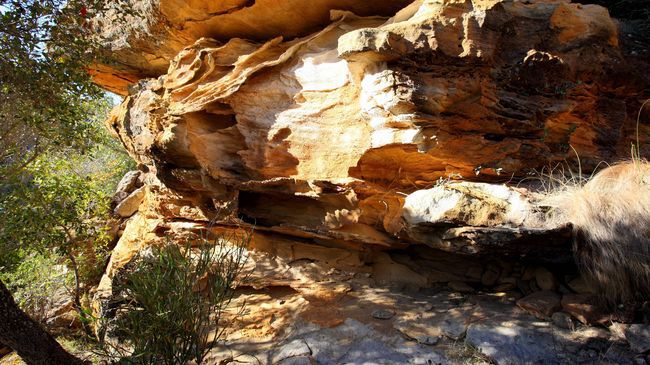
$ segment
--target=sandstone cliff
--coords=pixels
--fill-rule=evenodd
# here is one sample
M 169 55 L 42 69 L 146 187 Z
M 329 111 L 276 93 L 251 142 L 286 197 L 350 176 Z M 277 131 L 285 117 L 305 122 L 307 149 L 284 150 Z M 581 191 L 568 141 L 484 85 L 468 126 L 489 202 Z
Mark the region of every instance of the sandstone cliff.
M 146 16 L 134 20 L 128 29 L 111 29 L 110 19 L 99 20 L 100 30 L 111 37 L 115 64 L 96 66 L 95 77 L 101 86 L 127 96 L 106 123 L 140 166 L 139 187 L 115 211 L 128 219 L 99 291 L 110 290 L 111 275 L 144 246 L 190 230 L 226 231 L 255 226 L 254 248 L 258 270 L 251 286 L 288 285 L 308 298 L 337 297 L 351 288 L 291 264 L 305 259 L 369 274 L 378 282 L 422 288 L 439 283 L 480 283 L 491 288 L 507 282 L 510 290 L 527 268 L 512 269 L 513 262 L 522 259 L 538 264 L 571 263 L 570 229 L 564 225 L 549 226 L 544 220 L 546 209 L 535 192 L 523 187 L 531 173 L 579 157 L 584 172 L 590 172 L 601 162 L 628 157 L 643 89 L 649 86 L 647 76 L 639 75 L 622 46 L 620 25 L 604 7 L 557 0 L 526 2 L 501 0 L 379 1 L 334 0 L 302 1 L 146 1 L 136 2 Z M 639 136 L 645 142 L 649 129 L 641 124 Z
M 388 18 L 380 16 L 405 5 L 398 1 L 374 5 L 318 3 L 307 10 L 278 11 L 279 3 L 229 4 L 222 9 L 190 8 L 193 12 L 207 12 L 202 21 L 191 21 L 190 9 L 162 1 L 140 29 L 119 30 L 129 43 L 116 53 L 121 61 L 142 73 L 161 77 L 141 80 L 107 123 L 155 183 L 147 184 L 148 201 L 171 197 L 164 190 L 172 190 L 178 210 L 150 207 L 162 217 L 203 221 L 229 217 L 290 235 L 399 247 L 409 242 L 429 243 L 437 248 L 456 245 L 438 242 L 443 235 L 466 241 L 467 234 L 446 229 L 450 226 L 496 227 L 504 224 L 521 228 L 526 217 L 505 218 L 512 214 L 532 214 L 521 204 L 530 204 L 529 198 L 512 189 L 477 185 L 436 187 L 443 180 L 519 181 L 531 172 L 578 155 L 586 172 L 598 163 L 624 157 L 633 138 L 634 99 L 626 104 L 636 85 L 626 86 L 614 76 L 626 72 L 625 60 L 620 53 L 617 26 L 604 7 L 548 1 L 533 4 L 495 1 L 413 2 Z M 498 212 L 483 214 L 491 219 L 475 219 L 453 209 L 454 204 L 487 204 Z M 417 230 L 440 231 L 439 237 L 422 239 Z M 308 33 L 323 23 L 328 9 L 331 22 L 318 31 Z M 448 206 L 440 208 L 435 199 L 444 199 Z M 244 19 L 259 19 L 254 28 Z M 156 62 L 144 60 L 154 51 Z M 138 41 L 156 39 L 146 47 Z M 452 209 L 429 214 L 429 209 Z

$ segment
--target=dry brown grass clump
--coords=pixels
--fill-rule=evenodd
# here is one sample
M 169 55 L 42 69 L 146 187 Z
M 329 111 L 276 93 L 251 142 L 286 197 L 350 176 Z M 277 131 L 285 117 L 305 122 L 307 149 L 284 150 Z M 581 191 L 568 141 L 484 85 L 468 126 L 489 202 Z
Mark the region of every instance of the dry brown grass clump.
M 555 219 L 571 222 L 574 226 L 574 251 L 577 262 L 585 278 L 591 282 L 604 303 L 611 305 L 622 302 L 639 301 L 646 301 L 650 299 L 650 163 L 638 160 L 613 165 L 599 172 L 583 186 L 566 186 L 558 192 L 551 193 L 549 198 L 555 207 Z

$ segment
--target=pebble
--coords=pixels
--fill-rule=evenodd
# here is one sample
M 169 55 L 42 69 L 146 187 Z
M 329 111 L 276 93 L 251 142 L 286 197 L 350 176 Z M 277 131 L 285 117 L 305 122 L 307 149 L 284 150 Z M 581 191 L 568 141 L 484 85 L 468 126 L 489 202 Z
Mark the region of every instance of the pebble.
M 562 328 L 572 330 L 576 327 L 575 326 L 572 319 L 570 315 L 564 312 L 555 312 L 551 317 L 553 324 L 560 328 Z
M 455 291 L 462 293 L 472 293 L 474 292 L 474 288 L 463 282 L 457 281 L 452 281 L 448 283 L 449 288 Z
M 385 320 L 391 319 L 395 314 L 395 312 L 391 310 L 387 309 L 377 309 L 372 312 L 372 317 L 376 319 Z

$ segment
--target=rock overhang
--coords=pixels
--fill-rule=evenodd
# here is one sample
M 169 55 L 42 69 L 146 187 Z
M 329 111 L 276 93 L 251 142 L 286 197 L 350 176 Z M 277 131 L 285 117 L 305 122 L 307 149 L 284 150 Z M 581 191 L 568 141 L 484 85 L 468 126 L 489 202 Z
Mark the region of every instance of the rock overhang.
M 174 2 L 144 3 L 152 13 L 137 38 L 127 34 L 114 54 L 128 65 L 157 78 L 142 79 L 106 122 L 150 178 L 141 210 L 145 216 L 164 220 L 229 221 L 332 246 L 388 248 L 422 245 L 464 255 L 503 255 L 563 262 L 570 258 L 570 225 L 543 226 L 543 210 L 533 193 L 499 184 L 525 180 L 529 171 L 566 160 L 576 150 L 587 170 L 603 159 L 610 160 L 627 153 L 626 132 L 634 128 L 624 100 L 636 90 L 613 86 L 609 70 L 626 65 L 617 42 L 618 29 L 603 7 L 559 1 L 534 2 L 461 0 L 369 3 L 349 1 L 317 2 L 310 11 L 326 15 L 325 21 L 276 24 L 302 13 L 304 4 L 288 9 L 285 2 L 223 2 L 207 4 L 209 18 L 230 19 L 262 14 L 279 6 L 287 11 L 272 19 L 261 15 L 256 28 L 248 22 L 225 22 L 208 31 L 198 25 L 174 28 L 167 25 L 186 21 L 182 3 L 178 14 L 168 14 Z M 164 67 L 140 61 L 153 51 Z M 155 38 L 166 45 L 157 48 L 140 41 Z M 157 23 L 163 16 L 170 21 L 164 27 Z M 193 12 L 206 10 L 198 1 Z M 214 19 L 195 21 L 203 27 Z M 448 203 L 444 213 L 440 202 Z

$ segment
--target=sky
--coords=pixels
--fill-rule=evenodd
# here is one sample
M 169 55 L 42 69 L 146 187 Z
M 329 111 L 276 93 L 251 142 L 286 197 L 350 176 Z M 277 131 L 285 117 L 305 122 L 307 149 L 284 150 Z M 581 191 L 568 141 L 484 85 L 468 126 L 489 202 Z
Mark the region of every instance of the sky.
M 112 100 L 112 103 L 114 106 L 119 104 L 122 103 L 122 102 L 124 98 L 121 96 L 111 92 L 107 91 L 106 90 L 105 95 Z

